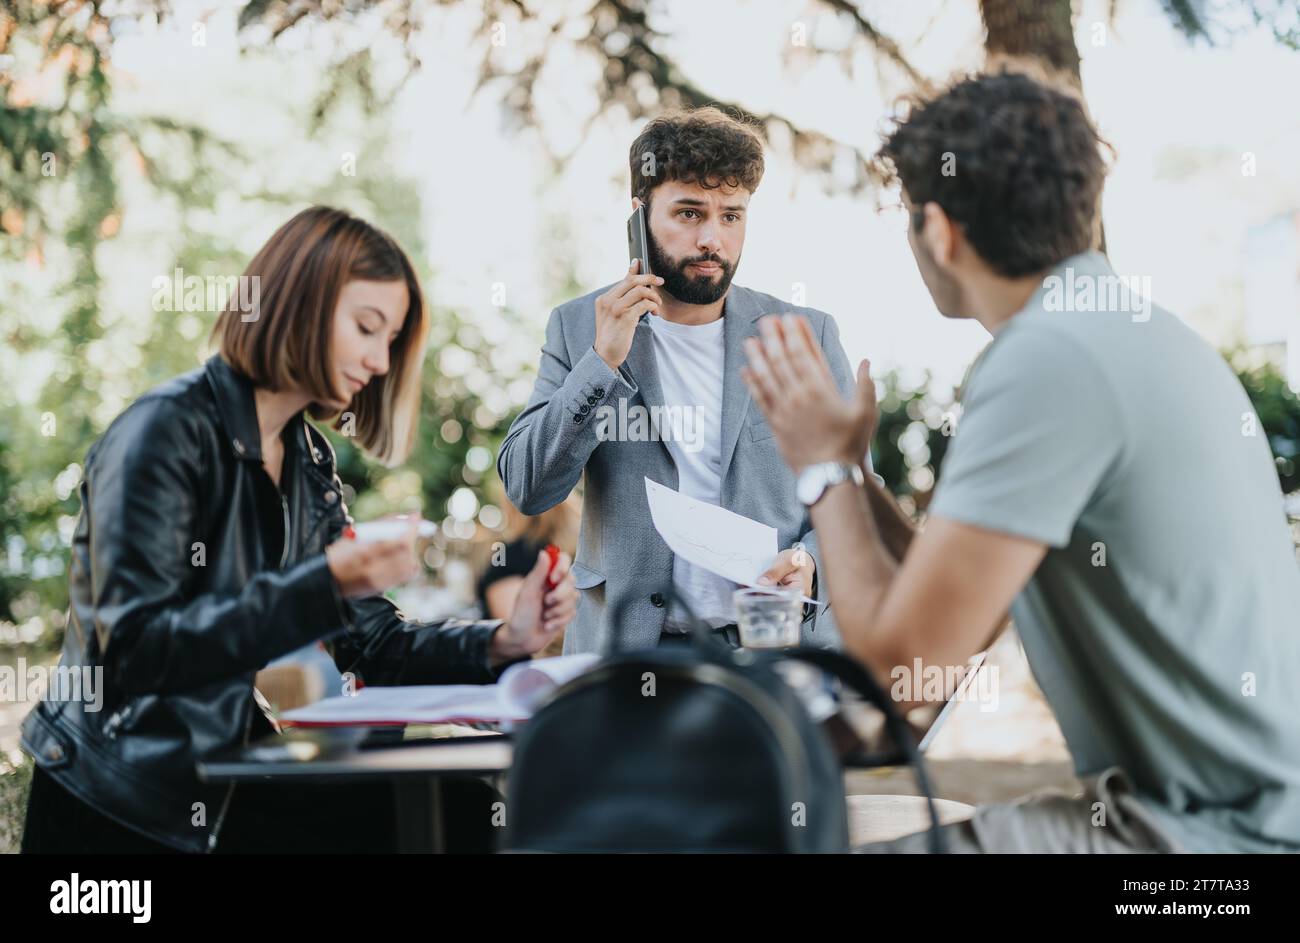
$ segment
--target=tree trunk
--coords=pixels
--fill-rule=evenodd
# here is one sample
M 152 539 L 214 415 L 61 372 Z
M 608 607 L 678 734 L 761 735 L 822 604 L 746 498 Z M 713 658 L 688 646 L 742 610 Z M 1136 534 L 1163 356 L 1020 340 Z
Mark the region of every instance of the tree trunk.
M 1073 14 L 1070 0 L 981 0 L 981 13 L 987 34 L 985 45 L 987 56 L 991 59 L 1000 56 L 1026 57 L 1040 60 L 1049 69 L 1072 81 L 1076 88 L 1081 88 L 1080 60 L 1073 34 Z
M 1035 60 L 1060 80 L 1068 82 L 1082 95 L 1080 58 L 1074 38 L 1072 0 L 980 0 L 981 15 L 986 31 L 986 58 L 991 65 L 999 57 L 1012 57 Z M 1106 253 L 1104 224 L 1099 218 L 1097 226 L 1097 250 Z

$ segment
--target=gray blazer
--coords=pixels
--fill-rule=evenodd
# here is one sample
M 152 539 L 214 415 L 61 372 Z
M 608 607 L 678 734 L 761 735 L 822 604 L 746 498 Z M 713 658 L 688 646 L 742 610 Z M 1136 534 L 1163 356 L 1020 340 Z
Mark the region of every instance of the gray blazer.
M 606 618 L 627 598 L 617 630 L 619 648 L 656 646 L 669 611 L 658 591 L 671 583 L 673 554 L 653 526 L 643 478 L 677 489 L 679 474 L 665 442 L 600 440 L 595 415 L 602 406 L 663 406 L 650 327 L 645 318 L 638 324 L 628 357 L 616 374 L 595 352 L 595 301 L 606 287 L 557 307 L 550 315 L 535 388 L 524 410 L 514 420 L 496 462 L 508 498 L 523 514 L 539 514 L 564 500 L 585 472 L 581 531 L 573 571 L 582 599 L 564 640 L 564 653 L 608 651 L 614 629 Z M 776 528 L 781 550 L 800 540 L 817 562 L 818 615 L 803 624 L 803 644 L 838 648 L 840 639 L 829 612 L 816 535 L 794 493 L 794 476 L 780 455 L 771 429 L 740 378 L 744 339 L 758 334 L 761 315 L 791 312 L 807 316 L 843 393 L 855 384 L 833 317 L 818 310 L 794 306 L 775 297 L 732 285 L 724 303 L 725 352 L 721 425 L 722 447 L 721 506 Z

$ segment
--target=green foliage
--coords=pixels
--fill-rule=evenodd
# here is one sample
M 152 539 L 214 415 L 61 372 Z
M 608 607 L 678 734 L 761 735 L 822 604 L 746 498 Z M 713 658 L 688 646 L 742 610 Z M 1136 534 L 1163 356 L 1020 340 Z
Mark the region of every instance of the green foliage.
M 8 279 L 0 298 L 0 367 L 44 359 L 54 365 L 39 391 L 0 386 L 0 644 L 27 640 L 33 627 L 61 628 L 66 607 L 68 540 L 78 507 L 76 488 L 86 450 L 106 425 L 105 402 L 126 402 L 168 377 L 196 367 L 215 313 L 127 311 L 128 318 L 149 328 L 124 345 L 123 325 L 105 325 L 105 254 L 122 225 L 124 168 L 138 168 L 153 202 L 170 208 L 173 263 L 189 274 L 228 274 L 242 269 L 248 248 L 232 234 L 213 228 L 222 195 L 234 192 L 276 219 L 314 201 L 343 206 L 379 223 L 408 248 L 426 285 L 430 280 L 417 185 L 389 172 L 339 177 L 286 192 L 258 192 L 245 184 L 246 172 L 263 156 L 168 116 L 124 115 L 113 108 L 110 60 L 114 22 L 97 2 L 10 0 L 0 12 L 0 96 L 7 102 L 0 119 L 0 260 L 13 272 L 40 273 L 47 264 L 66 277 L 44 295 L 23 278 Z M 461 311 L 435 309 L 424 376 L 421 435 L 410 463 L 397 471 L 367 462 L 345 437 L 333 434 L 354 512 L 359 518 L 414 507 L 439 520 L 456 489 L 470 487 L 482 505 L 493 500 L 483 453 L 493 454 L 527 390 L 532 364 L 503 363 L 493 355 L 501 332 L 519 334 L 518 320 L 507 310 Z M 892 489 L 917 510 L 924 510 L 957 417 L 949 399 L 886 376 L 873 458 Z M 643 4 L 600 3 L 596 37 L 630 41 L 636 54 L 600 79 L 599 99 L 629 106 L 630 74 L 653 82 L 663 101 L 692 101 L 708 95 L 685 81 L 665 54 Z M 287 120 L 298 121 L 306 137 L 328 131 L 332 117 L 350 107 L 366 117 L 357 166 L 385 167 L 387 99 L 371 82 L 369 54 L 353 51 L 326 75 L 320 94 Z M 1284 492 L 1300 489 L 1300 404 L 1275 367 L 1238 364 L 1237 369 L 1272 446 Z M 306 17 L 346 26 L 364 5 L 350 1 L 296 12 L 279 3 L 247 3 L 240 24 L 275 38 Z M 542 67 L 547 51 L 539 48 L 521 72 L 507 76 L 485 60 L 483 81 L 506 80 L 519 94 L 505 104 L 521 120 L 532 120 L 527 77 Z M 409 41 L 415 22 L 404 3 L 388 2 L 392 30 Z M 511 19 L 510 0 L 494 0 L 491 11 Z M 56 317 L 41 316 L 51 296 L 57 301 Z M 159 1 L 151 10 L 168 16 L 170 5 Z M 155 15 L 144 11 L 119 15 L 131 20 Z
M 1238 351 L 1227 355 L 1259 416 L 1260 425 L 1274 455 L 1279 481 L 1284 494 L 1300 491 L 1300 398 L 1289 386 L 1285 376 L 1275 363 L 1268 361 L 1251 364 L 1246 352 Z
M 931 377 L 928 372 L 919 384 L 907 386 L 896 370 L 883 376 L 884 395 L 879 398 L 879 422 L 872 450 L 873 467 L 884 479 L 889 489 L 911 510 L 924 510 L 928 502 L 957 422 L 957 409 L 950 400 L 937 397 L 930 390 Z
M 4 754 L 0 752 L 0 854 L 17 854 L 20 849 L 28 796 L 30 791 L 33 766 L 31 759 L 24 754 L 17 760 L 17 765 L 11 766 Z
M 244 269 L 247 245 L 213 219 L 219 196 L 240 191 L 242 208 L 276 222 L 311 202 L 340 206 L 382 225 L 408 250 L 427 289 L 432 276 L 422 236 L 423 219 L 417 184 L 392 172 L 388 162 L 387 115 L 364 84 L 324 81 L 328 109 L 305 106 L 285 120 L 300 122 L 305 137 L 330 132 L 329 117 L 344 113 L 355 120 L 347 134 L 359 134 L 356 165 L 379 173 L 336 174 L 287 192 L 251 192 L 246 182 L 258 156 L 255 142 L 236 145 L 165 116 L 125 119 L 113 111 L 106 23 L 94 5 L 68 2 L 57 25 L 34 4 L 17 3 L 16 31 L 0 35 L 0 53 L 14 56 L 9 69 L 0 69 L 0 94 L 22 101 L 13 89 L 42 69 L 64 70 L 59 101 L 6 108 L 0 118 L 0 212 L 10 237 L 0 242 L 0 258 L 20 276 L 0 299 L 1 362 L 16 367 L 43 358 L 54 366 L 36 392 L 0 388 L 0 645 L 27 644 L 44 653 L 57 645 L 66 614 L 69 540 L 79 507 L 77 491 L 86 452 L 115 413 L 146 389 L 200 364 L 216 311 L 152 310 L 142 289 L 128 309 L 110 312 L 105 304 L 106 250 L 113 249 L 125 211 L 120 180 L 138 170 L 148 188 L 137 200 L 169 214 L 168 241 L 175 255 L 157 275 L 230 275 Z M 358 518 L 414 507 L 439 520 L 456 488 L 470 487 L 482 505 L 489 502 L 490 458 L 528 388 L 517 383 L 523 367 L 496 359 L 482 332 L 495 325 L 497 336 L 521 333 L 510 311 L 462 312 L 434 308 L 425 370 L 420 439 L 406 467 L 391 471 L 365 459 L 346 438 L 331 431 Z M 61 283 L 43 292 L 37 288 L 47 270 L 61 272 Z M 53 318 L 41 310 L 54 300 Z
M 1228 44 L 1247 24 L 1269 30 L 1277 42 L 1293 50 L 1300 49 L 1300 4 L 1295 0 L 1242 0 L 1236 4 L 1206 3 L 1202 0 L 1161 0 L 1161 4 L 1174 27 L 1190 40 L 1203 40 L 1212 44 Z
M 113 31 L 96 3 L 64 2 L 53 16 L 47 4 L 20 0 L 6 4 L 0 22 L 0 50 L 8 58 L 0 73 L 0 95 L 7 103 L 0 115 L 0 223 L 7 236 L 0 241 L 0 259 L 7 271 L 39 273 L 54 262 L 66 278 L 54 291 L 61 309 L 51 328 L 30 315 L 37 302 L 20 278 L 8 278 L 0 304 L 0 331 L 9 367 L 31 358 L 48 358 L 57 364 L 32 404 L 19 405 L 12 387 L 0 390 L 0 643 L 22 640 L 27 634 L 3 623 L 62 625 L 66 601 L 67 542 L 78 506 L 75 490 L 86 448 L 103 429 L 95 417 L 109 378 L 121 370 L 105 358 L 100 246 L 116 234 L 121 224 L 120 167 L 128 161 L 139 167 L 146 182 L 160 195 L 169 195 L 191 209 L 211 205 L 216 182 L 212 168 L 234 151 L 195 127 L 164 118 L 122 116 L 112 109 L 108 56 Z M 135 393 L 147 388 L 146 380 L 176 362 L 174 339 L 149 350 Z

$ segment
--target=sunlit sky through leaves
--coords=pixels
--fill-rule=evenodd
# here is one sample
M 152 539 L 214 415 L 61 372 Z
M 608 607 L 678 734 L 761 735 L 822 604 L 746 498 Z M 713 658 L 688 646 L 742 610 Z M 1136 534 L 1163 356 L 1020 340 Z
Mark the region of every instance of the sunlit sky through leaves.
M 1283 341 L 1300 323 L 1300 162 L 1299 57 L 1262 30 L 1246 30 L 1227 49 L 1188 45 L 1153 0 L 1121 0 L 1114 25 L 1106 1 L 1081 4 L 1076 32 L 1086 97 L 1101 130 L 1119 151 L 1103 204 L 1110 255 L 1119 273 L 1150 278 L 1156 302 L 1175 311 L 1215 343 Z M 389 117 L 387 148 L 358 162 L 357 174 L 399 173 L 418 181 L 433 303 L 494 324 L 493 285 L 504 285 L 506 304 L 534 325 L 533 335 L 487 329 L 505 358 L 534 361 L 542 327 L 571 270 L 586 291 L 614 281 L 625 265 L 624 221 L 628 211 L 626 152 L 640 123 L 615 110 L 582 132 L 594 107 L 590 62 L 556 58 L 538 80 L 540 128 L 514 133 L 505 128 L 494 88 L 473 95 L 482 50 L 473 44 L 477 13 L 465 4 L 431 11 L 418 45 L 423 67 L 403 88 Z M 315 140 L 304 138 L 302 119 L 338 46 L 371 48 L 382 63 L 379 79 L 391 82 L 405 66 L 396 42 L 376 23 L 295 28 L 272 50 L 240 55 L 234 27 L 239 5 L 180 4 L 163 26 L 133 26 L 117 39 L 114 56 L 115 106 L 125 113 L 162 113 L 199 123 L 253 152 L 256 171 L 245 192 L 293 190 L 305 179 L 329 185 L 345 152 L 362 147 L 341 116 Z M 876 214 L 874 195 L 831 195 L 773 146 L 766 177 L 753 202 L 739 283 L 786 298 L 802 283 L 808 304 L 836 316 L 850 360 L 937 374 L 939 395 L 959 377 L 988 338 L 976 324 L 941 319 L 921 284 L 897 219 Z M 899 86 L 882 87 L 872 57 L 863 53 L 845 65 L 831 55 L 809 60 L 789 56 L 792 24 L 806 21 L 819 46 L 837 46 L 844 23 L 810 16 L 806 3 L 669 2 L 662 7 L 668 50 L 695 85 L 760 112 L 774 112 L 868 150 Z M 177 225 L 169 206 L 127 179 L 121 233 L 104 245 L 103 321 L 123 328 L 105 336 L 105 355 L 127 361 L 145 331 L 153 278 L 171 272 Z M 863 7 L 921 71 L 936 78 L 982 62 L 981 30 L 975 2 L 870 3 Z M 249 255 L 287 215 L 233 192 L 224 196 L 210 223 L 234 234 Z M 21 271 L 30 297 L 57 298 L 59 255 L 55 252 L 43 271 Z M 15 395 L 33 397 L 53 362 L 39 355 L 25 360 Z M 120 409 L 126 388 L 106 391 L 104 410 Z M 203 17 L 207 46 L 192 46 L 191 27 Z M 542 146 L 567 156 L 558 172 Z M 1256 175 L 1242 175 L 1246 153 L 1254 154 Z

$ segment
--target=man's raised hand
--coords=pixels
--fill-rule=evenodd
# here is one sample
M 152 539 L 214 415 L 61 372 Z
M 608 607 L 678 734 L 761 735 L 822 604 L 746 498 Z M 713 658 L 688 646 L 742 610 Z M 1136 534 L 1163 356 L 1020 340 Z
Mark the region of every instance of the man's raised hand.
M 613 371 L 617 371 L 628 355 L 640 317 L 644 312 L 658 313 L 663 302 L 656 288 L 664 283 L 663 278 L 650 274 L 638 274 L 639 260 L 633 259 L 624 278 L 596 299 L 596 337 L 594 347 L 597 353 Z

